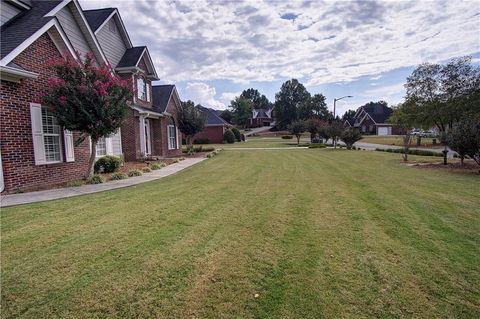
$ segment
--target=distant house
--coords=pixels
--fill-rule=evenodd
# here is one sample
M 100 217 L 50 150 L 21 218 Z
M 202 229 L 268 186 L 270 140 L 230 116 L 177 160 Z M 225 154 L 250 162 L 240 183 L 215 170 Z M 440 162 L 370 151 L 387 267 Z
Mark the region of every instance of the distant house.
M 370 102 L 358 108 L 354 117 L 352 120 L 345 120 L 344 127 L 352 127 L 358 129 L 361 133 L 377 135 L 392 135 L 401 134 L 402 130 L 396 127 L 392 124 L 388 123 L 388 119 L 392 113 L 392 109 L 385 104 L 387 103 L 375 102 Z
M 252 117 L 250 119 L 250 127 L 254 127 L 269 126 L 274 122 L 273 115 L 273 108 L 268 108 L 270 109 L 253 109 L 252 113 Z
M 209 143 L 223 143 L 223 134 L 231 125 L 220 117 L 220 111 L 209 108 L 203 107 L 199 107 L 204 114 L 206 118 L 206 122 L 205 127 L 202 131 L 194 136 L 194 140 L 204 139 L 208 139 Z

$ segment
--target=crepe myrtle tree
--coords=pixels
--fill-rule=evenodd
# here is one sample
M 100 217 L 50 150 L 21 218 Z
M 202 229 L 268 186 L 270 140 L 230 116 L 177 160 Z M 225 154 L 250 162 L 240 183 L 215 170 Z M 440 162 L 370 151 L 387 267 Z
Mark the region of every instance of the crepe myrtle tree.
M 305 132 L 306 128 L 305 122 L 301 120 L 299 120 L 292 122 L 288 127 L 288 129 L 292 135 L 295 135 L 297 139 L 297 145 L 301 144 L 300 143 L 300 139 L 302 134 Z
M 476 161 L 480 166 L 480 117 L 477 116 L 477 118 L 467 118 L 460 121 L 454 124 L 452 128 L 448 133 L 446 138 L 446 142 L 448 146 L 459 154 L 462 167 L 464 164 L 464 158 L 468 156 Z
M 69 55 L 65 58 L 56 59 L 49 62 L 49 66 L 55 73 L 55 77 L 48 79 L 48 87 L 42 98 L 43 103 L 51 109 L 59 124 L 67 130 L 80 132 L 79 138 L 75 141 L 75 145 L 79 145 L 88 137 L 91 141 L 91 151 L 88 168 L 85 177 L 89 178 L 93 175 L 97 143 L 100 138 L 116 133 L 122 124 L 127 114 L 129 107 L 129 102 L 133 96 L 132 85 L 114 74 L 110 66 L 106 64 L 97 67 L 92 52 L 80 57 L 79 62 Z
M 190 156 L 193 152 L 193 137 L 204 129 L 206 121 L 206 115 L 201 111 L 200 106 L 195 106 L 194 102 L 190 100 L 185 102 L 181 102 L 179 106 L 177 106 L 176 110 L 177 120 L 177 124 L 180 131 L 185 135 L 187 146 L 188 153 Z
M 344 130 L 340 137 L 340 140 L 345 143 L 348 150 L 352 149 L 353 145 L 353 144 L 362 139 L 362 135 L 361 134 L 358 130 L 354 129 L 348 129 Z

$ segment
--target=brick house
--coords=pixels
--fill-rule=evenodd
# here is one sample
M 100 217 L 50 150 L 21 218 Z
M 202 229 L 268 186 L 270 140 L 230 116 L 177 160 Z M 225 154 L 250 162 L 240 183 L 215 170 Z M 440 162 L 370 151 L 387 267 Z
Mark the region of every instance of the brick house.
M 218 115 L 220 114 L 216 110 L 209 108 L 199 106 L 200 110 L 202 111 L 205 116 L 206 120 L 205 126 L 203 130 L 194 136 L 194 140 L 204 139 L 208 139 L 209 143 L 223 143 L 223 134 L 231 125 Z
M 55 185 L 82 178 L 87 170 L 91 147 L 88 139 L 78 145 L 73 144 L 80 133 L 67 131 L 58 125 L 53 115 L 40 104 L 40 96 L 44 92 L 48 79 L 55 75 L 46 65 L 50 60 L 67 55 L 79 60 L 81 54 L 92 52 L 98 65 L 108 63 L 115 67 L 115 72 L 119 75 L 133 80 L 136 95 L 132 102 L 130 113 L 123 127 L 115 134 L 98 141 L 97 156 L 108 154 L 123 156 L 128 160 L 147 155 L 171 156 L 179 152 L 178 131 L 174 125 L 175 119 L 174 109 L 170 106 L 162 112 L 157 112 L 153 101 L 151 81 L 158 79 L 147 47 L 133 47 L 116 8 L 110 9 L 83 11 L 77 0 L 52 1 L 2 0 L 0 33 L 1 41 L 0 70 L 1 74 L 0 127 L 0 191 L 11 192 L 29 190 Z M 168 100 L 170 104 L 179 103 L 178 93 L 172 94 Z M 162 142 L 158 142 L 154 137 L 160 138 Z
M 176 106 L 180 101 L 175 85 L 167 85 L 153 86 L 151 82 L 159 79 L 147 47 L 143 46 L 133 47 L 120 15 L 116 8 L 85 10 L 87 20 L 98 39 L 101 47 L 117 74 L 123 78 L 132 80 L 135 92 L 129 112 L 125 122 L 121 129 L 121 147 L 125 160 L 130 161 L 148 157 L 167 157 L 179 155 L 181 151 L 181 143 L 176 123 Z
M 252 117 L 250 119 L 250 127 L 255 127 L 270 126 L 273 124 L 274 120 L 273 107 L 272 108 L 264 109 L 253 109 L 252 113 Z
M 78 59 L 77 51 L 83 54 L 92 52 L 97 63 L 107 63 L 106 58 L 86 20 L 78 1 L 2 1 L 0 36 L 1 40 L 0 70 L 1 74 L 0 125 L 0 190 L 9 192 L 35 189 L 42 186 L 60 184 L 76 179 L 82 178 L 87 168 L 90 151 L 89 141 L 85 141 L 77 146 L 73 144 L 79 133 L 64 130 L 57 124 L 55 118 L 41 105 L 39 97 L 43 92 L 48 78 L 54 75 L 46 66 L 51 59 L 69 55 Z
M 351 121 L 347 120 L 344 123 L 344 127 L 352 127 L 358 129 L 362 134 L 383 135 L 394 135 L 403 133 L 401 129 L 392 124 L 388 123 L 388 119 L 392 113 L 392 109 L 384 102 L 370 102 L 358 108 L 354 117 Z

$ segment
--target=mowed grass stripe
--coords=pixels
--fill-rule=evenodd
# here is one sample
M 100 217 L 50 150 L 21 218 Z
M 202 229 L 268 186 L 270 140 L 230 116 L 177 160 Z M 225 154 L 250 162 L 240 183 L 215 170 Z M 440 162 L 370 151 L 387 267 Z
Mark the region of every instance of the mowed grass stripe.
M 479 217 L 478 178 L 410 168 L 401 165 L 397 155 L 372 152 L 317 150 L 225 152 L 186 171 L 165 179 L 125 189 L 64 200 L 2 209 L 2 312 L 5 317 L 188 317 L 301 318 L 336 317 L 475 316 L 479 314 L 479 283 Z

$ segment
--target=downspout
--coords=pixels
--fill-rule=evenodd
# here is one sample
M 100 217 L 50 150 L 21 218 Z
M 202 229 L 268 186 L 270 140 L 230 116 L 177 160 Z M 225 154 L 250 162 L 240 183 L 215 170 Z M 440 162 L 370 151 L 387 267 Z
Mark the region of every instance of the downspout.
M 4 184 L 3 167 L 2 163 L 1 150 L 0 151 L 0 193 L 4 191 L 5 186 Z

